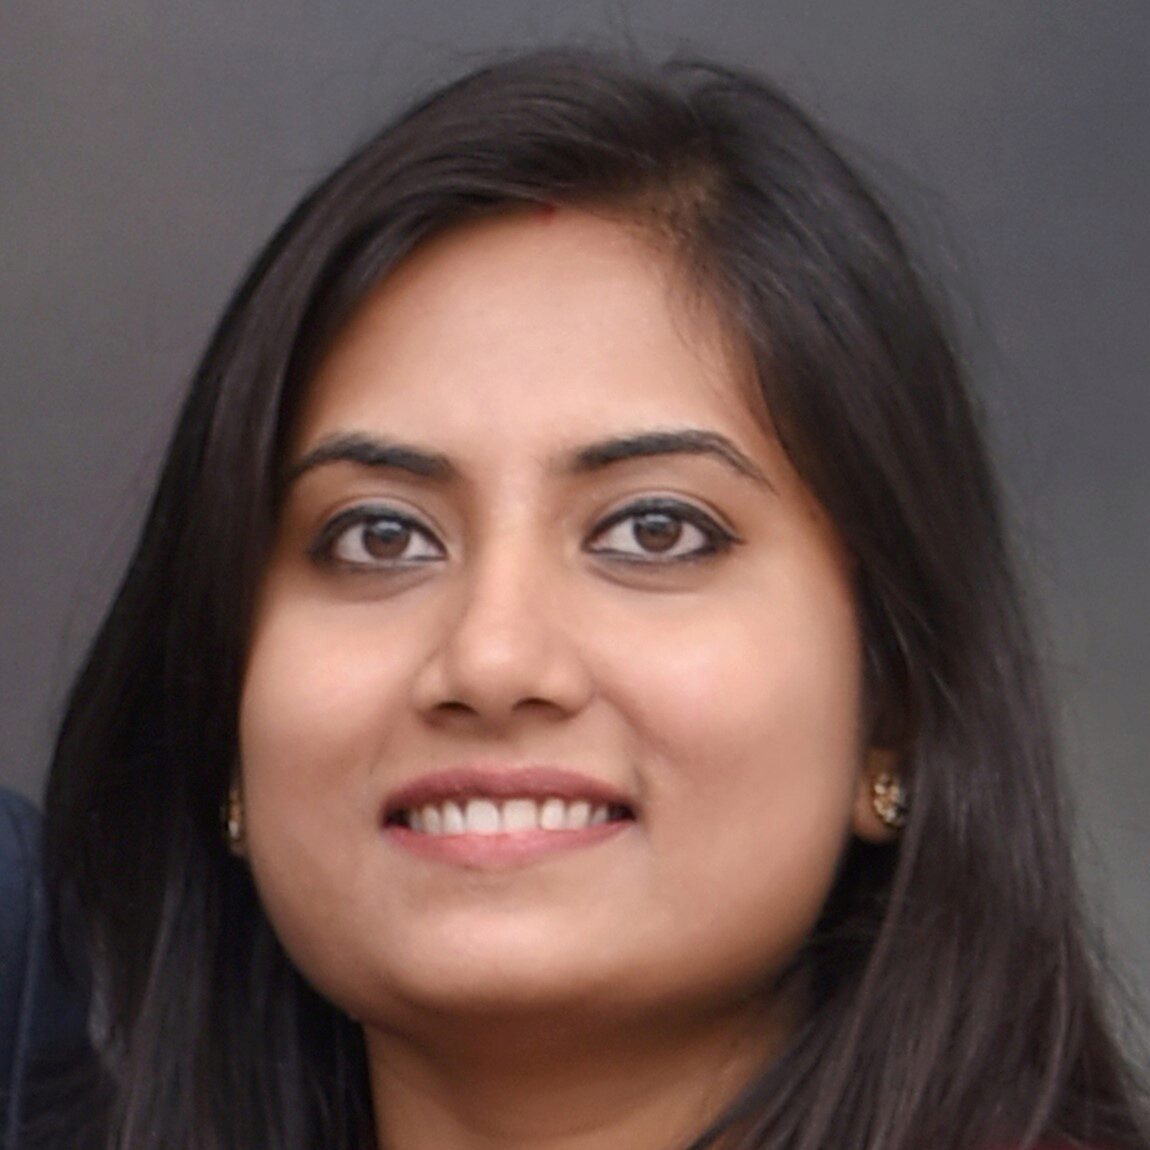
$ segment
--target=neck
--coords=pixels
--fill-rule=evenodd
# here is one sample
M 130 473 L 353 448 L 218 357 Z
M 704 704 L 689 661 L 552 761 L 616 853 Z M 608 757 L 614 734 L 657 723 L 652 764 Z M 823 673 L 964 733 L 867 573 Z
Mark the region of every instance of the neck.
M 693 1023 L 640 1019 L 625 1027 L 616 1019 L 587 1023 L 575 1030 L 569 1013 L 528 1019 L 490 1016 L 432 1022 L 400 1031 L 368 1027 L 366 1035 L 379 1145 L 387 1150 L 668 1150 L 689 1144 L 777 1051 L 789 1027 L 763 1009 L 748 1010 L 745 1005 L 736 1015 Z

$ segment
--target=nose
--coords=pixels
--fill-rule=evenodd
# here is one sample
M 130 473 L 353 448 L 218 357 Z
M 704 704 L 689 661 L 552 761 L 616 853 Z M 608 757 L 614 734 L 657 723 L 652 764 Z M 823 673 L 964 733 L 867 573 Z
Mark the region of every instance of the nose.
M 445 599 L 442 616 L 431 652 L 415 677 L 413 688 L 415 707 L 435 722 L 449 721 L 502 726 L 532 714 L 556 719 L 575 714 L 586 705 L 592 694 L 592 680 L 572 620 L 563 579 L 539 556 L 517 547 L 477 558 Z

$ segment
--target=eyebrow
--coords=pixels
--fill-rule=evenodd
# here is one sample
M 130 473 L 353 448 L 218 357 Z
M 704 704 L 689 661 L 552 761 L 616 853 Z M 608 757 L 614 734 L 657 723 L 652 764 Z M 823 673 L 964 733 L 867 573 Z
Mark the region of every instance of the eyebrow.
M 289 469 L 285 477 L 285 486 L 289 486 L 306 473 L 324 465 L 346 462 L 373 469 L 400 470 L 420 478 L 443 481 L 455 478 L 458 472 L 445 455 L 404 444 L 359 434 L 351 433 L 336 435 L 323 440 L 308 452 Z
M 742 451 L 729 439 L 716 432 L 694 429 L 677 429 L 646 432 L 632 436 L 609 439 L 588 446 L 578 451 L 575 457 L 575 471 L 586 472 L 602 469 L 617 463 L 643 458 L 670 455 L 685 455 L 708 456 L 718 460 L 737 472 L 769 490 L 774 489 L 767 475 Z
M 705 456 L 718 460 L 737 473 L 772 491 L 774 487 L 765 473 L 728 438 L 716 432 L 690 428 L 652 431 L 606 439 L 588 445 L 575 452 L 569 469 L 576 474 L 585 474 L 637 459 L 679 455 Z M 344 433 L 325 439 L 309 451 L 288 470 L 284 483 L 288 487 L 306 473 L 325 465 L 348 463 L 372 469 L 403 471 L 422 479 L 445 482 L 458 478 L 459 472 L 446 455 L 411 445 L 355 433 Z

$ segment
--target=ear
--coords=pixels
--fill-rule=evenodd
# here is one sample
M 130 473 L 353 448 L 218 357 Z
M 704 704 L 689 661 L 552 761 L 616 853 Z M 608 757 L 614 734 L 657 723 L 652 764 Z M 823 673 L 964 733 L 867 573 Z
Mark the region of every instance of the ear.
M 871 747 L 867 752 L 859 776 L 853 811 L 852 826 L 854 833 L 863 841 L 874 844 L 884 844 L 896 841 L 899 835 L 899 828 L 885 823 L 876 806 L 876 785 L 883 776 L 896 778 L 900 777 L 901 757 L 896 750 L 886 747 Z

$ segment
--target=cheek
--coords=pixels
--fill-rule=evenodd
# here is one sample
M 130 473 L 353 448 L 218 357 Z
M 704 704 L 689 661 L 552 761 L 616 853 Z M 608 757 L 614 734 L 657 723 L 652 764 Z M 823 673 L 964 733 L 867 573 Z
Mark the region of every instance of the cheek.
M 746 609 L 686 627 L 647 664 L 630 695 L 638 743 L 631 749 L 644 783 L 653 857 L 660 860 L 662 884 L 679 892 L 678 909 L 688 908 L 696 947 L 737 978 L 784 963 L 811 930 L 825 902 L 847 839 L 863 753 L 860 737 L 860 655 L 853 605 L 845 593 L 818 598 L 815 610 L 776 596 L 772 611 Z
M 861 651 L 855 613 L 848 589 L 835 581 L 820 594 L 785 593 L 786 588 L 748 595 L 719 611 L 689 613 L 656 645 L 618 627 L 616 644 L 628 657 L 619 661 L 620 674 L 632 670 L 626 691 L 635 726 L 672 766 L 666 776 L 691 787 L 770 790 L 781 785 L 809 795 L 813 806 L 827 789 L 851 789 L 861 760 Z
M 402 720 L 399 701 L 405 696 L 398 658 L 388 658 L 352 611 L 334 611 L 302 601 L 266 602 L 250 653 L 240 711 L 240 746 L 248 859 L 263 902 L 282 939 L 294 953 L 306 952 L 315 937 L 324 937 L 331 919 L 370 864 L 369 849 L 376 839 L 380 797 L 377 775 L 386 747 Z
M 376 752 L 402 716 L 400 704 L 405 695 L 403 638 L 394 631 L 373 632 L 355 610 L 302 601 L 277 603 L 274 599 L 266 605 L 252 645 L 241 703 L 240 738 L 246 785 L 256 789 L 269 774 L 277 785 L 266 789 L 269 802 L 280 787 L 316 785 L 324 778 L 352 771 L 370 771 L 378 760 Z

